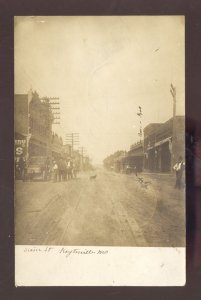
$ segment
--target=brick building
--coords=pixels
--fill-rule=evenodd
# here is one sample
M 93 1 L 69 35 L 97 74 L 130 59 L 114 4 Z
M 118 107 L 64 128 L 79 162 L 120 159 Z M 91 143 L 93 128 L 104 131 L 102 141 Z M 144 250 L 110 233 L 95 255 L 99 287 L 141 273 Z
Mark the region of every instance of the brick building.
M 29 122 L 28 113 L 29 115 L 28 108 L 28 95 L 24 95 L 20 94 L 21 95 L 15 95 L 14 112 L 14 121 L 15 141 L 15 158 L 22 157 L 20 156 L 25 157 L 27 154 L 27 145 L 29 130 Z
M 50 144 L 52 132 L 52 128 L 53 116 L 51 112 L 50 105 L 47 101 L 42 102 L 39 97 L 39 96 L 36 92 L 32 94 L 32 96 L 31 100 L 29 104 L 29 130 L 31 135 L 29 143 L 29 155 L 32 156 L 51 156 L 51 146 Z
M 53 133 L 52 132 L 51 139 L 50 147 L 51 151 L 51 155 L 53 158 L 57 158 L 61 156 L 62 154 L 63 156 L 63 142 L 62 138 L 57 135 L 59 134 Z
M 185 123 L 184 116 L 176 116 L 173 120 L 173 117 L 164 123 L 152 123 L 144 128 L 144 169 L 152 171 L 167 172 L 171 171 L 172 167 L 176 162 L 179 156 L 185 156 Z
M 14 100 L 14 113 L 15 135 L 15 156 L 18 157 L 22 156 L 28 158 L 28 156 L 47 156 L 52 157 L 55 152 L 58 156 L 61 153 L 62 145 L 63 144 L 62 139 L 57 136 L 53 136 L 52 131 L 52 126 L 54 118 L 51 110 L 50 103 L 46 100 L 41 100 L 36 92 L 31 91 L 27 94 L 16 94 Z

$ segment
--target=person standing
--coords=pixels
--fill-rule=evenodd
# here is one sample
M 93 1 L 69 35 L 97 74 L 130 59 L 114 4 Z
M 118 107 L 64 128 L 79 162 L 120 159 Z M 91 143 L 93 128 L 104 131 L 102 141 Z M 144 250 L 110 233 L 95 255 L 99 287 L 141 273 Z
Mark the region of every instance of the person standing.
M 134 172 L 136 176 L 138 175 L 137 172 L 137 168 L 135 164 L 134 167 Z
M 67 167 L 66 160 L 63 159 L 63 168 L 62 166 L 63 170 L 63 174 L 62 174 L 64 182 L 65 181 L 67 181 Z
M 68 180 L 73 179 L 73 164 L 71 158 L 68 162 L 67 167 Z
M 25 165 L 25 161 L 23 157 L 21 157 L 20 156 L 18 165 L 19 167 L 20 179 L 22 179 L 23 181 L 24 177 L 24 173 Z
M 185 166 L 185 164 L 182 157 L 180 156 L 176 164 L 174 165 L 173 169 L 174 169 L 176 173 L 176 177 L 175 188 L 176 188 L 180 189 L 182 186 L 182 177 Z
M 50 164 L 50 159 L 51 158 L 47 157 L 45 163 L 44 172 L 45 170 L 45 180 L 49 180 L 50 178 L 51 169 Z
M 57 182 L 58 172 L 58 166 L 55 160 L 53 163 L 53 181 L 56 182 Z
M 28 176 L 28 160 L 24 158 L 23 159 L 24 164 L 23 171 L 23 181 L 27 181 L 29 179 Z
M 58 161 L 58 181 L 61 181 L 62 179 L 62 161 L 61 157 Z

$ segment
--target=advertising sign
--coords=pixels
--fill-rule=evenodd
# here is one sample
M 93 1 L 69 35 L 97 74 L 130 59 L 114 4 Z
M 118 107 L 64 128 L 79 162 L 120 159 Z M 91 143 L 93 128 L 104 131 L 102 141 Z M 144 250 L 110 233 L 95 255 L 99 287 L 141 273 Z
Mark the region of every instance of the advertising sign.
M 15 155 L 16 157 L 25 156 L 26 154 L 26 139 L 15 139 Z

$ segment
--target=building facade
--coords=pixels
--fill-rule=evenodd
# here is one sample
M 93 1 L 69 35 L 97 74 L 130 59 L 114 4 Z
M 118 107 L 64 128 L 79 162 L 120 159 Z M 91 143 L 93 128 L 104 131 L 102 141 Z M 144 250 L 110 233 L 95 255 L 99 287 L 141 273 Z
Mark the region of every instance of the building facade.
M 183 159 L 185 156 L 185 116 L 176 116 L 163 123 L 152 123 L 148 125 L 144 128 L 144 137 L 143 141 L 133 144 L 128 152 L 124 151 L 117 151 L 109 156 L 104 160 L 104 165 L 108 170 L 112 169 L 117 172 L 127 173 L 147 171 L 152 172 L 171 172 L 180 155 Z
M 184 157 L 185 153 L 185 121 L 184 116 L 178 116 L 170 119 L 164 123 L 154 123 L 150 124 L 144 128 L 144 168 L 151 171 L 166 172 L 170 172 L 173 166 L 176 162 L 179 156 Z
M 15 157 L 17 158 L 21 156 L 27 159 L 31 156 L 44 156 L 51 157 L 55 155 L 60 155 L 62 150 L 62 139 L 57 136 L 53 135 L 52 130 L 52 126 L 54 117 L 51 110 L 50 103 L 46 100 L 41 100 L 36 92 L 31 92 L 28 94 L 16 94 L 14 100 L 14 113 L 15 135 Z
M 28 143 L 27 143 L 29 131 L 29 122 L 28 113 L 29 115 L 28 108 L 28 95 L 24 95 L 20 94 L 21 95 L 15 95 L 14 116 L 14 121 L 15 141 L 15 158 L 24 157 L 27 155 L 27 151 Z
M 64 144 L 62 147 L 62 154 L 64 158 L 68 160 L 69 159 L 72 157 L 72 145 L 68 144 Z
M 131 172 L 141 172 L 143 169 L 143 163 L 144 155 L 143 148 L 143 144 L 144 143 L 141 142 L 131 145 L 130 149 L 127 154 L 127 159 L 130 169 L 131 167 Z
M 63 156 L 63 142 L 62 138 L 57 135 L 59 134 L 53 133 L 52 133 L 51 137 L 51 141 L 50 146 L 51 154 L 52 158 L 56 159 L 62 156 Z
M 29 130 L 30 134 L 29 147 L 28 151 L 30 156 L 51 156 L 51 143 L 52 127 L 53 117 L 51 111 L 50 106 L 48 102 L 42 102 L 39 97 L 39 96 L 36 92 L 32 94 L 32 97 L 29 103 Z

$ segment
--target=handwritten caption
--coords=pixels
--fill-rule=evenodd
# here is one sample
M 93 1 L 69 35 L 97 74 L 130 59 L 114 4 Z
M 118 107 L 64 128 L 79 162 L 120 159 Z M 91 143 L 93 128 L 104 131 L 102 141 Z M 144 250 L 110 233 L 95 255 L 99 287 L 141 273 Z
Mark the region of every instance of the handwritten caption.
M 62 248 L 48 246 L 43 248 L 34 246 L 35 247 L 26 247 L 24 250 L 25 253 L 39 253 L 44 254 L 53 253 L 53 252 L 59 255 L 63 255 L 66 257 L 68 257 L 74 255 L 106 255 L 110 252 L 107 250 L 103 250 L 97 249 L 97 250 L 73 248 L 74 249 L 70 249 L 65 247 L 60 247 Z

